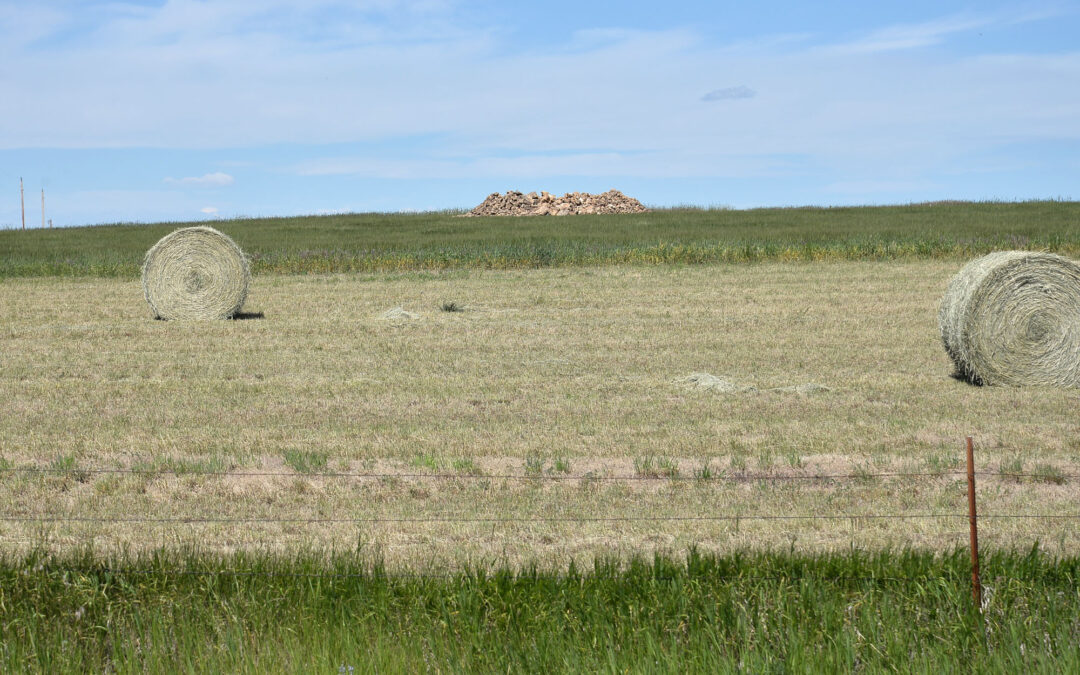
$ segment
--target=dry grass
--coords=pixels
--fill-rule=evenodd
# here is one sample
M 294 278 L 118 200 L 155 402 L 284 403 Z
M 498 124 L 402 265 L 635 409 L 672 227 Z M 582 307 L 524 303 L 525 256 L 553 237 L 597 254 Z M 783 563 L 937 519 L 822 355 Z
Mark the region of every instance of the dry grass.
M 960 466 L 963 435 L 975 435 L 981 469 L 1049 467 L 1064 475 L 1080 473 L 1076 390 L 973 387 L 955 380 L 937 331 L 937 305 L 957 263 L 928 261 L 548 270 L 391 276 L 256 277 L 246 307 L 265 319 L 196 324 L 148 320 L 137 281 L 47 279 L 1 281 L 0 454 L 7 465 L 94 467 L 174 466 L 178 476 L 93 474 L 43 476 L 0 471 L 0 497 L 6 514 L 66 513 L 108 517 L 380 518 L 792 514 L 963 513 L 964 487 L 954 478 L 903 480 L 876 478 L 767 484 L 688 480 L 643 482 L 508 480 L 493 475 L 552 475 L 557 460 L 574 476 L 635 475 L 635 464 L 660 457 L 683 478 L 744 472 L 845 473 L 948 470 Z M 683 548 L 692 541 L 717 550 L 746 545 L 815 549 L 915 545 L 939 548 L 965 543 L 966 520 L 823 520 L 548 523 L 264 523 L 236 524 L 70 523 L 43 526 L 0 521 L 0 537 L 11 546 L 70 545 L 89 540 L 99 547 L 199 544 L 208 548 L 326 546 L 379 550 L 392 564 L 437 565 L 446 560 L 584 559 L 597 552 Z M 986 479 L 979 486 L 983 513 L 1057 513 L 1075 511 L 1078 481 Z M 1049 550 L 1080 551 L 1075 521 L 987 520 L 982 534 L 987 546 L 1027 545 L 1037 536 Z M 339 471 L 482 473 L 485 478 L 360 480 L 324 476 Z M 685 377 L 708 372 L 759 390 L 732 395 L 686 385 Z M 200 476 L 200 468 L 290 472 L 270 477 Z M 422 322 L 379 319 L 388 306 L 424 315 Z M 824 385 L 828 392 L 767 391 L 807 382 Z M 460 298 L 468 312 L 438 311 L 446 297 Z

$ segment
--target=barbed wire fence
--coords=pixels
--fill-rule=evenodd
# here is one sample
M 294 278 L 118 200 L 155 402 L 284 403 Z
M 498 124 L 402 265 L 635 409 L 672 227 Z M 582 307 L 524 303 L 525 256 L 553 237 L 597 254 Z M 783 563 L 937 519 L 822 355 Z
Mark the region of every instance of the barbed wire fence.
M 554 523 L 643 523 L 778 521 L 853 521 L 946 519 L 969 520 L 973 603 L 978 608 L 983 605 L 978 547 L 978 521 L 983 520 L 1080 520 L 1080 505 L 1070 513 L 977 513 L 976 478 L 1047 480 L 1046 473 L 1011 471 L 975 471 L 972 438 L 967 437 L 967 469 L 924 472 L 885 471 L 881 472 L 858 471 L 845 473 L 793 473 L 781 474 L 742 472 L 690 476 L 681 474 L 581 475 L 414 472 L 408 473 L 329 471 L 303 475 L 309 478 L 367 481 L 400 480 L 431 481 L 506 480 L 536 482 L 623 482 L 692 481 L 696 483 L 833 482 L 889 478 L 898 479 L 966 478 L 968 505 L 968 512 L 764 514 L 745 513 L 700 515 L 528 516 L 481 516 L 433 515 L 410 517 L 315 517 L 117 516 L 98 516 L 64 513 L 0 513 L 0 522 L 48 524 L 63 523 L 94 523 L 113 524 L 136 523 L 163 525 L 204 524 L 237 525 L 259 523 L 303 525 L 340 524 L 433 524 L 466 523 L 492 525 Z M 208 470 L 193 468 L 126 468 L 51 466 L 0 466 L 0 474 L 73 475 L 85 478 L 93 475 L 184 476 L 250 478 L 298 477 L 293 471 Z M 91 570 L 76 568 L 54 569 L 74 573 L 165 574 L 179 576 L 268 576 L 336 578 L 365 578 L 370 574 L 293 573 L 262 570 L 190 569 L 110 569 L 106 567 Z M 887 583 L 917 581 L 908 577 L 852 576 L 805 576 L 821 581 Z M 732 575 L 733 581 L 793 581 L 791 576 Z M 396 573 L 386 575 L 402 579 L 448 579 L 460 575 Z M 1080 474 L 1054 473 L 1054 482 L 1080 479 Z
M 156 468 L 102 468 L 30 466 L 12 466 L 0 469 L 0 473 L 53 474 L 113 474 L 159 476 L 168 474 L 213 477 L 284 477 L 347 478 L 375 480 L 397 479 L 454 480 L 584 481 L 613 482 L 641 481 L 646 482 L 669 481 L 718 482 L 809 481 L 866 479 L 873 478 L 940 478 L 968 475 L 964 469 L 927 472 L 872 472 L 776 474 L 746 472 L 720 473 L 705 477 L 681 474 L 590 475 L 526 474 L 416 472 L 410 473 L 330 471 L 302 474 L 295 471 L 253 471 L 182 469 L 166 467 Z M 1041 473 L 998 471 L 976 471 L 974 476 L 1042 480 L 1048 477 Z M 1056 473 L 1054 479 L 1080 479 L 1080 474 Z

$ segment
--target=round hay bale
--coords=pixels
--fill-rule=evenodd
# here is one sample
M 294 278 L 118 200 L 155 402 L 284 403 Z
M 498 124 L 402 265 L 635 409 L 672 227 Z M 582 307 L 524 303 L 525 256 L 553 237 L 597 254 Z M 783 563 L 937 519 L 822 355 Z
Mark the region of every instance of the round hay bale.
M 1080 386 L 1080 264 L 1055 254 L 1003 250 L 970 262 L 952 279 L 944 295 L 939 313 L 939 327 L 946 350 L 956 366 L 957 376 L 976 384 L 986 384 L 1075 387 Z
M 161 319 L 206 320 L 230 318 L 239 311 L 246 297 L 250 278 L 248 259 L 232 239 L 211 227 L 199 226 L 176 230 L 162 238 L 147 252 L 142 269 L 142 280 L 145 297 L 155 317 Z

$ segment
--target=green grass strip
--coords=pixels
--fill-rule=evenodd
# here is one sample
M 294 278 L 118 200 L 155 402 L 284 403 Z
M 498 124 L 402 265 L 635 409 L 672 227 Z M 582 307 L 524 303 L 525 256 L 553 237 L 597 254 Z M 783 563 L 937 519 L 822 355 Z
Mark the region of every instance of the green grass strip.
M 1037 201 L 925 204 L 908 206 L 731 210 L 665 210 L 629 215 L 518 218 L 459 218 L 449 213 L 344 215 L 230 220 L 214 223 L 251 255 L 254 273 L 298 274 L 355 272 L 437 271 L 455 269 L 508 269 L 573 265 L 652 264 L 695 264 L 756 261 L 877 260 L 943 257 L 966 258 L 1001 249 L 1049 250 L 1067 255 L 1080 255 L 1080 202 Z M 137 277 L 145 252 L 166 233 L 192 222 L 145 225 L 114 225 L 46 230 L 0 231 L 0 277 L 63 276 Z
M 5 671 L 330 672 L 567 672 L 831 672 L 859 670 L 1018 672 L 1077 672 L 1080 667 L 1080 559 L 1053 559 L 1034 549 L 1027 552 L 997 552 L 983 557 L 986 605 L 981 619 L 972 606 L 967 553 L 911 552 L 819 554 L 748 553 L 718 556 L 689 552 L 686 556 L 599 562 L 585 569 L 464 570 L 444 576 L 394 576 L 377 563 L 351 556 L 168 553 L 106 561 L 89 554 L 35 555 L 4 561 L 0 568 L 0 665 Z

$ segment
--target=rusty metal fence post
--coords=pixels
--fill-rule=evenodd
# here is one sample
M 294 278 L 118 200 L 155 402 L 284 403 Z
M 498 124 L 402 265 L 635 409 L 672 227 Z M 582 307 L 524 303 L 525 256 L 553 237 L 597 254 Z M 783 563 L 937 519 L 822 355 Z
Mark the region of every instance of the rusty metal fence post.
M 979 566 L 977 519 L 975 488 L 975 477 L 973 447 L 973 439 L 969 435 L 966 439 L 967 471 L 968 501 L 970 536 L 970 544 L 972 567 L 972 591 L 976 612 L 981 611 L 982 603 L 982 593 Z

